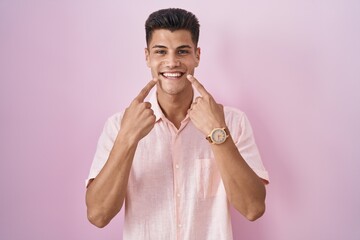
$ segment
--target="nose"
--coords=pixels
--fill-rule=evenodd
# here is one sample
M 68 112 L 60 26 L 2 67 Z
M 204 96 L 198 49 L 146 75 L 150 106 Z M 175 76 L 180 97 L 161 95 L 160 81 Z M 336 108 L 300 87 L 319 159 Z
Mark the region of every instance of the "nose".
M 172 68 L 180 66 L 180 62 L 179 58 L 175 55 L 169 54 L 165 60 L 164 58 L 164 65 L 167 67 Z

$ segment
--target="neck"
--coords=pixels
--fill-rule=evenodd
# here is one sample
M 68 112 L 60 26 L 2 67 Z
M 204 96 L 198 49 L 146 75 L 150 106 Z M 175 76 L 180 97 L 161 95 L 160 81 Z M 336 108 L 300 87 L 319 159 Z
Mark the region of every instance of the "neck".
M 178 95 L 173 95 L 164 93 L 160 94 L 161 93 L 157 92 L 157 99 L 161 109 L 163 112 L 166 118 L 173 123 L 176 128 L 179 128 L 181 124 L 181 121 L 186 117 L 188 109 L 189 109 L 193 99 L 193 90 L 191 87 L 190 90 Z

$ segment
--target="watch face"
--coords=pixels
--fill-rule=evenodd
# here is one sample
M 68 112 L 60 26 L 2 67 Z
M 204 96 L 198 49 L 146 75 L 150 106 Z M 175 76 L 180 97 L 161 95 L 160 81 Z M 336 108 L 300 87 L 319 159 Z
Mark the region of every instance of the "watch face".
M 222 143 L 226 140 L 226 136 L 227 136 L 225 131 L 222 129 L 215 129 L 212 133 L 211 137 L 214 143 L 218 144 Z

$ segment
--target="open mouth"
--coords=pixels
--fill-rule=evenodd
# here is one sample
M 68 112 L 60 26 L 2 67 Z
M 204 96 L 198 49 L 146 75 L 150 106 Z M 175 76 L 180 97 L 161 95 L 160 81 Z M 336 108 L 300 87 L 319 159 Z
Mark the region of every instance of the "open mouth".
M 161 72 L 160 75 L 168 79 L 174 80 L 179 79 L 186 73 L 183 72 Z

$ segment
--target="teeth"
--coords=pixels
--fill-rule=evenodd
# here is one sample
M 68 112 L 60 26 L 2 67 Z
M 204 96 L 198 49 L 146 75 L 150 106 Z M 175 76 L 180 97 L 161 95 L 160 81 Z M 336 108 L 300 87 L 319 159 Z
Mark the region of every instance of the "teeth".
M 163 73 L 163 76 L 168 77 L 179 77 L 183 74 L 179 73 Z

